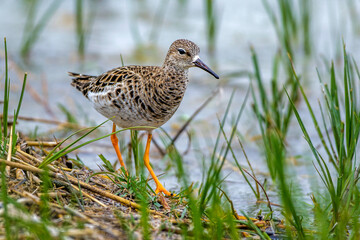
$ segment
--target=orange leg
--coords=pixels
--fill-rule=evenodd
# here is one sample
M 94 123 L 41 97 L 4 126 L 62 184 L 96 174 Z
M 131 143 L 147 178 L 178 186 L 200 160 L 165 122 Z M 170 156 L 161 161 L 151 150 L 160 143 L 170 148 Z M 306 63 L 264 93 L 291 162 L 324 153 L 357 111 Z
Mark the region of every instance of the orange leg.
M 116 153 L 119 161 L 122 167 L 124 167 L 126 171 L 126 168 L 124 163 L 122 157 L 119 147 L 118 139 L 116 135 L 116 134 L 112 134 L 111 137 L 111 141 L 115 150 Z M 115 123 L 113 123 L 113 127 L 112 132 L 113 133 L 116 131 L 116 127 Z
M 150 165 L 149 155 L 150 145 L 152 137 L 152 134 L 150 133 L 149 132 L 148 137 L 145 151 L 144 158 L 144 163 L 151 175 L 156 184 L 156 188 L 155 193 L 158 194 L 159 192 L 163 192 L 163 193 L 168 196 L 172 196 L 174 195 L 167 190 L 166 190 L 160 182 L 154 172 L 151 166 Z

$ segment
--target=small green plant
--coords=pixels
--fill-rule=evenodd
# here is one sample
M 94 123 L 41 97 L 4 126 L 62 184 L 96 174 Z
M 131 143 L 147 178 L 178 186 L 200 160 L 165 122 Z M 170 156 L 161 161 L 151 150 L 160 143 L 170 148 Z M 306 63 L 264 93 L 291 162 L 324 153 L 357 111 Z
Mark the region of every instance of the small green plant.
M 42 15 L 37 23 L 35 23 L 35 19 L 37 14 L 38 8 L 40 1 L 36 0 L 31 0 L 29 3 L 29 11 L 27 19 L 24 30 L 22 44 L 21 49 L 21 53 L 22 57 L 27 57 L 29 54 L 33 46 L 36 42 L 40 35 L 43 30 L 57 10 L 63 1 L 59 1 L 55 0 L 51 2 L 51 3 L 45 11 L 43 15 Z
M 10 197 L 8 193 L 8 181 L 7 177 L 9 173 L 3 163 L 0 166 L 1 183 L 0 200 L 2 204 L 0 219 L 4 227 L 6 239 L 18 239 L 23 233 L 30 237 L 41 239 L 47 239 L 52 237 L 48 228 L 49 224 L 47 220 L 49 215 L 48 202 L 49 204 L 48 198 L 44 197 L 40 200 L 42 201 L 41 208 L 41 218 L 38 222 L 31 218 L 30 212 L 21 204 Z M 16 149 L 17 136 L 16 131 L 16 124 L 21 107 L 27 79 L 27 74 L 25 73 L 17 106 L 14 110 L 14 114 L 12 120 L 11 131 L 8 131 L 8 126 L 10 122 L 8 118 L 9 114 L 10 79 L 9 75 L 7 45 L 6 38 L 4 38 L 5 58 L 5 73 L 3 113 L 0 123 L 1 127 L 0 134 L 0 158 L 9 160 L 10 161 L 15 153 Z M 47 192 L 48 187 L 44 185 L 44 192 Z
M 194 189 L 197 184 L 192 183 L 190 186 L 189 177 L 190 173 L 184 168 L 181 154 L 177 151 L 176 147 L 172 143 L 171 138 L 166 134 L 161 138 L 166 146 L 168 144 L 172 146 L 167 148 L 167 155 L 175 164 L 176 173 L 182 186 L 183 191 L 178 195 L 180 200 L 185 198 L 187 203 L 186 210 L 181 215 L 188 214 L 191 216 L 191 226 L 182 225 L 182 230 L 185 235 L 190 234 L 196 239 L 200 239 L 211 238 L 220 239 L 229 235 L 234 239 L 239 238 L 239 232 L 236 228 L 237 219 L 231 202 L 226 193 L 224 183 L 224 177 L 222 177 L 222 169 L 229 153 L 234 153 L 231 146 L 232 140 L 236 137 L 237 127 L 246 104 L 247 95 L 232 122 L 230 134 L 228 138 L 224 129 L 229 117 L 231 107 L 235 92 L 234 91 L 226 108 L 224 115 L 219 123 L 220 128 L 210 156 L 199 156 L 199 158 L 210 159 L 209 165 L 204 166 L 203 178 L 197 195 L 194 193 Z M 264 232 L 261 236 L 267 236 Z M 244 223 L 251 228 L 254 227 Z
M 253 108 L 258 121 L 262 138 L 263 147 L 267 165 L 272 179 L 278 188 L 278 192 L 280 196 L 283 207 L 283 214 L 288 224 L 287 232 L 289 236 L 294 237 L 294 232 L 290 229 L 290 225 L 296 229 L 296 237 L 300 239 L 305 239 L 305 234 L 303 225 L 299 210 L 301 208 L 299 204 L 296 204 L 294 193 L 295 189 L 293 183 L 290 183 L 289 173 L 286 160 L 288 153 L 285 145 L 286 137 L 293 112 L 293 107 L 288 102 L 286 88 L 290 92 L 288 96 L 293 102 L 297 102 L 299 85 L 295 78 L 292 74 L 288 75 L 283 87 L 280 87 L 279 74 L 281 55 L 277 54 L 274 59 L 273 72 L 271 83 L 271 90 L 269 95 L 266 91 L 263 78 L 262 78 L 255 51 L 252 48 L 252 56 L 255 73 L 256 86 L 260 93 L 259 95 L 260 101 L 255 93 L 255 86 L 252 84 L 252 92 L 254 103 Z M 284 69 L 290 69 L 286 65 Z
M 311 32 L 311 1 L 307 0 L 299 0 L 301 1 L 293 0 L 280 0 L 276 1 L 275 7 L 272 7 L 268 0 L 261 0 L 273 25 L 275 29 L 278 39 L 281 45 L 281 48 L 286 50 L 286 53 L 288 53 L 292 56 L 294 56 L 295 47 L 302 43 L 305 55 L 310 56 L 312 47 Z
M 83 56 L 84 58 L 85 48 L 85 39 L 86 31 L 83 22 L 84 22 L 83 11 L 83 0 L 76 0 L 76 33 L 78 40 L 78 52 L 82 58 Z
M 206 35 L 208 43 L 208 52 L 212 54 L 214 54 L 216 45 L 216 39 L 218 28 L 218 12 L 215 10 L 217 9 L 215 0 L 205 0 L 205 10 L 206 30 Z
M 0 138 L 1 142 L 0 146 L 1 150 L 1 157 L 4 159 L 7 153 L 14 153 L 15 149 L 15 144 L 17 140 L 17 136 L 15 131 L 17 126 L 15 124 L 19 115 L 20 110 L 27 80 L 27 73 L 25 73 L 18 103 L 16 109 L 14 110 L 14 114 L 12 126 L 12 130 L 9 134 L 8 129 L 9 118 L 8 120 L 9 112 L 9 107 L 10 85 L 10 79 L 8 71 L 8 62 L 7 47 L 6 38 L 4 38 L 5 56 L 5 73 L 4 94 L 3 113 L 2 120 L 0 123 L 1 130 L 0 133 Z M 7 144 L 9 144 L 9 139 L 13 139 L 11 144 L 12 148 L 7 150 Z
M 97 1 L 85 1 L 88 5 L 89 10 L 87 16 L 84 16 L 85 8 L 84 4 L 84 0 L 76 0 L 75 3 L 76 26 L 76 33 L 78 44 L 78 52 L 82 60 L 84 58 L 86 47 L 86 41 L 90 34 L 91 28 L 95 19 L 96 19 L 96 11 L 97 7 L 95 6 L 96 2 Z
M 254 75 L 249 75 L 252 82 L 252 94 L 254 102 L 253 109 L 257 118 L 259 125 L 264 146 L 265 154 L 271 177 L 275 180 L 277 170 L 276 165 L 272 162 L 276 161 L 278 156 L 286 157 L 286 150 L 284 144 L 276 145 L 285 141 L 293 111 L 291 104 L 287 103 L 286 93 L 284 88 L 288 89 L 290 97 L 294 103 L 297 101 L 299 88 L 298 83 L 292 75 L 286 77 L 287 79 L 282 87 L 279 75 L 281 59 L 281 55 L 279 53 L 275 55 L 273 63 L 273 72 L 271 80 L 271 86 L 270 95 L 266 90 L 265 81 L 262 77 L 255 50 L 251 47 L 254 70 Z M 256 95 L 256 90 L 259 90 L 259 96 Z M 278 152 L 273 152 L 274 148 L 278 150 Z M 278 137 L 278 141 L 274 139 Z
M 348 235 L 348 227 L 354 228 L 353 236 L 359 235 L 359 225 L 358 216 L 360 210 L 358 205 L 360 195 L 357 184 L 359 179 L 359 166 L 357 162 L 357 156 L 358 142 L 360 134 L 360 112 L 358 103 L 359 95 L 359 82 L 360 76 L 358 68 L 355 61 L 350 59 L 347 53 L 344 44 L 343 53 L 344 65 L 342 83 L 338 80 L 335 69 L 334 64 L 331 64 L 330 73 L 330 85 L 323 82 L 319 74 L 320 81 L 323 85 L 324 93 L 324 104 L 320 105 L 321 117 L 319 121 L 315 115 L 314 107 L 310 103 L 302 87 L 300 88 L 322 146 L 325 150 L 328 160 L 336 172 L 332 171 L 324 156 L 316 148 L 302 119 L 291 100 L 296 117 L 305 137 L 316 160 L 315 168 L 327 190 L 326 195 L 314 196 L 313 201 L 315 205 L 316 213 L 315 217 L 326 223 L 319 228 L 319 234 L 325 238 L 346 239 Z M 325 203 L 321 204 L 318 200 L 325 197 Z M 293 67 L 293 69 L 294 75 L 299 82 L 299 79 Z M 328 217 L 321 216 L 323 214 Z M 327 224 L 327 228 L 323 226 Z

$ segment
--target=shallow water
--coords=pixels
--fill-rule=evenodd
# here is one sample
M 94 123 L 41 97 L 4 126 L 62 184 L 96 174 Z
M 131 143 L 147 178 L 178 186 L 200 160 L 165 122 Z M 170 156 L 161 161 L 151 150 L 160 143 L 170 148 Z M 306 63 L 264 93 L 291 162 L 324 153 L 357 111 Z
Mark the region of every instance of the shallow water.
M 260 1 L 223 1 L 218 3 L 219 23 L 216 52 L 212 58 L 206 51 L 205 22 L 203 1 L 190 1 L 182 7 L 178 1 L 103 1 L 99 4 L 94 3 L 94 13 L 88 16 L 94 20 L 88 40 L 84 62 L 78 57 L 75 30 L 75 5 L 73 1 L 64 1 L 46 26 L 33 47 L 27 62 L 23 61 L 19 55 L 27 13 L 26 1 L 17 1 L 3 0 L 0 4 L 0 34 L 7 37 L 12 83 L 11 104 L 13 108 L 17 102 L 22 72 L 29 72 L 28 83 L 51 109 L 51 113 L 28 92 L 24 95 L 24 100 L 20 115 L 65 121 L 65 117 L 57 106 L 61 102 L 86 125 L 85 117 L 98 124 L 106 119 L 92 109 L 86 99 L 71 86 L 67 71 L 82 72 L 90 74 L 97 74 L 121 65 L 120 53 L 126 64 L 161 65 L 168 47 L 174 39 L 185 38 L 195 41 L 202 49 L 201 58 L 221 76 L 220 82 L 208 74 L 197 69 L 190 69 L 191 81 L 183 101 L 174 117 L 162 127 L 172 134 L 176 133 L 174 125 L 179 125 L 199 107 L 221 83 L 221 91 L 215 98 L 196 118 L 190 127 L 200 142 L 198 147 L 193 146 L 189 154 L 184 155 L 184 164 L 192 181 L 201 182 L 203 169 L 197 153 L 204 153 L 208 156 L 212 150 L 207 141 L 213 142 L 218 130 L 218 118 L 222 117 L 232 91 L 237 89 L 232 109 L 233 115 L 237 113 L 249 86 L 248 75 L 228 78 L 222 77 L 234 72 L 243 71 L 253 71 L 249 46 L 253 46 L 258 54 L 262 72 L 265 79 L 270 79 L 273 56 L 278 49 L 277 38 L 273 27 Z M 299 60 L 300 64 L 307 62 L 307 69 L 300 68 L 299 72 L 305 71 L 307 89 L 310 99 L 316 101 L 320 92 L 315 66 L 319 67 L 320 71 L 325 70 L 321 57 L 330 60 L 341 56 L 341 37 L 346 42 L 348 51 L 359 54 L 360 43 L 359 32 L 354 31 L 354 24 L 348 16 L 349 9 L 339 0 L 326 1 L 322 0 L 313 3 L 313 12 L 321 12 L 321 14 L 313 14 L 312 34 L 314 42 L 314 58 L 310 60 L 305 58 Z M 251 139 L 259 133 L 255 117 L 250 107 L 250 98 L 238 127 L 248 156 L 254 167 L 260 181 L 269 178 L 266 164 L 257 144 Z M 227 176 L 225 185 L 236 208 L 256 214 L 258 207 L 254 207 L 256 200 L 240 173 L 234 169 L 234 163 L 229 156 L 229 161 L 225 163 L 223 176 Z M 300 178 L 292 180 L 301 182 L 301 187 L 306 196 L 311 190 L 309 183 L 314 177 L 315 172 L 311 164 L 311 156 L 295 121 L 289 133 L 288 144 L 294 156 L 298 155 L 305 156 L 297 160 L 296 175 Z M 116 157 L 107 139 L 90 146 L 83 148 L 79 155 L 91 168 L 96 169 L 101 162 L 97 156 L 100 152 L 110 159 L 115 161 Z M 169 170 L 161 179 L 169 190 L 179 190 L 180 186 L 173 170 Z M 54 127 L 31 122 L 20 122 L 18 129 L 24 132 L 31 132 L 38 124 L 42 133 Z M 165 163 L 153 147 L 151 157 L 157 173 L 163 173 Z M 50 1 L 40 1 L 38 8 L 36 20 L 44 13 Z M 233 146 L 241 163 L 246 164 L 240 146 L 234 141 Z M 183 135 L 176 144 L 180 151 L 187 149 L 187 138 Z M 280 203 L 275 190 L 270 188 L 269 193 L 272 202 Z M 311 120 L 306 118 L 306 108 L 300 104 L 300 111 L 305 117 L 304 121 L 311 127 Z M 164 5 L 164 14 L 157 18 L 155 12 Z M 110 124 L 107 129 L 102 128 L 103 133 L 110 131 Z M 0 60 L 3 66 L 3 53 Z

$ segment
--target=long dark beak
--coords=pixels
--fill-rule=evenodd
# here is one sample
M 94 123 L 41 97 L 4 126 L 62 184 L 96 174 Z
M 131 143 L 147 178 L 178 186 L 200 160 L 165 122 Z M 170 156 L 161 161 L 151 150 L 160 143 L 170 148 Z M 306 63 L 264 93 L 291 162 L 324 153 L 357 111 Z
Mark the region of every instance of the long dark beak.
M 206 71 L 212 75 L 217 79 L 219 79 L 219 76 L 204 63 L 199 59 L 201 58 L 199 58 L 192 63 L 196 64 L 194 65 Z

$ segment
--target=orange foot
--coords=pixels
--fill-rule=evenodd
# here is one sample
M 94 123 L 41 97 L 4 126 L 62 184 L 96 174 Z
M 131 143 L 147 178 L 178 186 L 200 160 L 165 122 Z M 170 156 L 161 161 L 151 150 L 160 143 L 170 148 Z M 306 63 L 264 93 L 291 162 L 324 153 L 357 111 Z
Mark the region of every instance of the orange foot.
M 163 193 L 168 196 L 175 196 L 175 194 L 171 193 L 163 187 L 161 183 L 158 182 L 157 187 L 155 191 L 156 194 L 158 194 L 162 192 Z
M 177 195 L 173 193 L 172 193 L 165 189 L 161 183 L 156 179 L 156 187 L 157 185 L 155 192 L 156 194 L 163 193 L 167 196 L 174 197 L 178 196 Z

